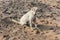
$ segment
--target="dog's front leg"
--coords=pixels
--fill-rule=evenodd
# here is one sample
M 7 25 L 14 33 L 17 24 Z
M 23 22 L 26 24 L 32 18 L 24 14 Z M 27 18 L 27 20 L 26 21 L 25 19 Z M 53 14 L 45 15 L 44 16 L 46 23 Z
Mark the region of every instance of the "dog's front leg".
M 32 27 L 32 19 L 29 19 L 29 24 L 31 29 L 33 30 Z

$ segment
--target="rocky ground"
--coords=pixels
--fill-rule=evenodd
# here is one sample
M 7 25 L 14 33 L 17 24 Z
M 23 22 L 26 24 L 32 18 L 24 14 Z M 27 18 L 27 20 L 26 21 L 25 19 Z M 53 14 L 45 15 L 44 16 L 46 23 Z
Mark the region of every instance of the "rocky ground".
M 60 40 L 60 0 L 0 0 L 0 40 Z M 30 25 L 22 26 L 11 21 L 12 18 L 16 20 L 20 20 L 18 19 L 22 17 L 21 16 L 28 12 L 32 7 L 33 7 L 36 6 L 39 8 L 37 12 L 36 13 L 36 19 L 37 27 L 36 29 L 33 25 L 33 29 L 32 31 L 30 27 L 28 26 Z

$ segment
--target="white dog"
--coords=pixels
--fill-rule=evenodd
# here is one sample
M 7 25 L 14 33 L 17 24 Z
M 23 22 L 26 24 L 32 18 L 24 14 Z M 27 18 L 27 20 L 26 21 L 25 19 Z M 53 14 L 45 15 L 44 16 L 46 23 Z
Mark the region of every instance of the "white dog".
M 26 14 L 22 16 L 19 22 L 13 19 L 12 20 L 13 22 L 23 25 L 25 25 L 28 21 L 30 26 L 32 29 L 32 21 L 34 17 L 35 13 L 38 8 L 36 7 L 32 7 L 34 8 L 30 8 L 32 9 L 26 13 Z

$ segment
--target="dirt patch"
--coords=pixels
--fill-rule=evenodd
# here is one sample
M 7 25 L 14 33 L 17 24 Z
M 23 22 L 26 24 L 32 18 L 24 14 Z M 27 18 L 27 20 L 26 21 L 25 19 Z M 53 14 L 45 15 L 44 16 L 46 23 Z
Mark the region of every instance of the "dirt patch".
M 26 1 L 22 0 L 0 0 L 0 40 L 60 40 L 60 0 L 24 0 Z M 37 28 L 34 27 L 35 22 L 33 25 L 33 30 L 30 30 L 32 29 L 28 26 L 30 25 L 22 26 L 11 21 L 12 18 L 16 20 L 19 20 L 21 17 L 22 16 L 26 13 L 33 7 L 36 6 L 39 8 L 36 13 L 36 18 Z

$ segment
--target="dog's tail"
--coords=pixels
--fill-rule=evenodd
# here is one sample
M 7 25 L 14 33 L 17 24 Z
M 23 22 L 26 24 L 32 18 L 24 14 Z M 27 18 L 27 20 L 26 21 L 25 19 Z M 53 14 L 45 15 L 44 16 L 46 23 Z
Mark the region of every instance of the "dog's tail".
M 20 24 L 20 22 L 13 19 L 11 21 L 15 23 Z

